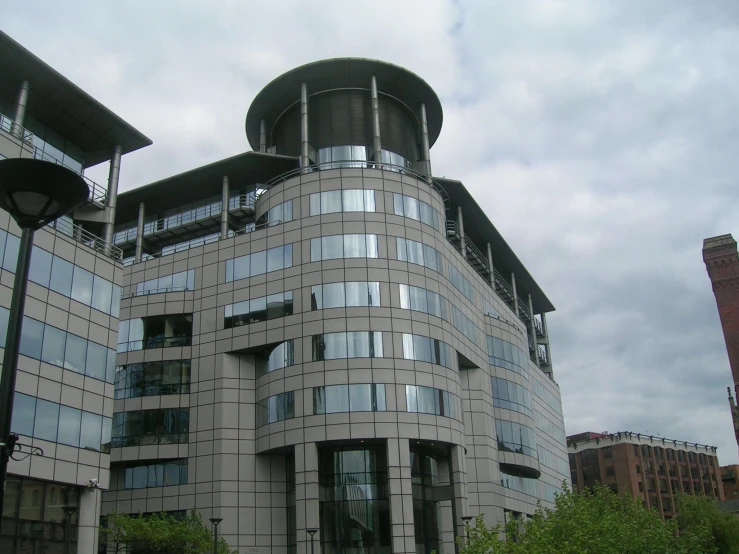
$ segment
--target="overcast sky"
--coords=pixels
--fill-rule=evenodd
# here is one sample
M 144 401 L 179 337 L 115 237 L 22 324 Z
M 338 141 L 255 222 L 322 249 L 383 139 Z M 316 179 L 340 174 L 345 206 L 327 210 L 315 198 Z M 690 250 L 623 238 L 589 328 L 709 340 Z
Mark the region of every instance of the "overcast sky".
M 567 433 L 628 430 L 718 446 L 721 464 L 738 463 L 726 391 L 732 379 L 712 291 L 700 254 L 703 238 L 737 231 L 734 213 L 739 197 L 738 115 L 739 1 L 655 0 L 425 1 L 187 1 L 115 2 L 56 0 L 3 3 L 2 29 L 151 138 L 155 145 L 123 158 L 120 186 L 125 190 L 251 149 L 244 135 L 245 112 L 256 93 L 273 78 L 294 67 L 318 59 L 347 56 L 376 58 L 406 67 L 424 78 L 440 94 L 445 122 L 431 156 L 435 174 L 463 180 L 558 309 L 549 318 L 555 376 L 561 387 Z M 103 182 L 108 169 L 94 168 L 89 174 Z

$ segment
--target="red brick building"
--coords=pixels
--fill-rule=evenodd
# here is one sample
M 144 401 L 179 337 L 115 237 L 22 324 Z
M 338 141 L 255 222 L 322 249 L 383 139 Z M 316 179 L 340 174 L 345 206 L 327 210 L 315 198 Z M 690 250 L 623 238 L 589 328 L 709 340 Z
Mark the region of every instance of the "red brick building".
M 711 282 L 719 313 L 733 379 L 735 396 L 739 395 L 739 257 L 737 253 L 737 244 L 730 234 L 705 239 L 703 245 L 703 257 Z M 729 399 L 737 442 L 739 445 L 739 415 L 730 388 Z
M 601 483 L 618 492 L 627 491 L 635 497 L 641 499 L 647 507 L 657 509 L 666 519 L 675 515 L 675 504 L 677 493 L 705 495 L 721 502 L 725 499 L 715 447 L 627 432 L 609 434 L 588 432 L 567 437 L 569 458 L 573 489 L 580 490 Z
M 726 500 L 739 500 L 739 465 L 733 465 L 721 466 L 720 470 L 724 493 Z

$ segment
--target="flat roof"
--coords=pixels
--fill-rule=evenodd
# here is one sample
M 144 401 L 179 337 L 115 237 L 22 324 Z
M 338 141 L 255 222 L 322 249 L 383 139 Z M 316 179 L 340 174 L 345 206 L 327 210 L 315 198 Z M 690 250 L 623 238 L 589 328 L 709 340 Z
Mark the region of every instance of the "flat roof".
M 554 306 L 506 241 L 460 180 L 435 177 L 433 179 L 444 188 L 452 205 L 463 207 L 464 226 L 465 234 L 484 251 L 484 245 L 490 241 L 495 266 L 497 270 L 500 263 L 508 271 L 515 273 L 518 291 L 525 291 L 531 295 L 535 311 L 548 313 L 555 310 Z
M 124 154 L 152 144 L 151 140 L 25 48 L 5 33 L 0 30 L 0 67 L 2 71 L 0 81 L 0 95 L 15 104 L 21 83 L 26 79 L 30 84 L 30 88 L 26 113 L 68 139 L 85 152 L 84 168 L 111 159 L 113 146 L 120 145 Z
M 293 69 L 277 77 L 263 88 L 254 99 L 248 111 L 245 125 L 247 137 L 253 149 L 258 150 L 260 146 L 260 121 L 265 118 L 269 128 L 285 109 L 300 99 L 301 83 L 306 82 L 309 94 L 334 89 L 349 88 L 369 89 L 371 76 L 376 76 L 378 91 L 397 98 L 417 113 L 421 102 L 426 105 L 429 134 L 429 147 L 433 145 L 440 133 L 443 120 L 443 112 L 440 100 L 432 88 L 420 77 L 414 73 L 397 65 L 373 59 L 348 57 L 320 60 Z
M 298 158 L 294 157 L 250 151 L 208 164 L 119 194 L 117 199 L 116 216 L 116 224 L 124 224 L 131 221 L 137 221 L 139 204 L 145 203 L 145 214 L 159 214 L 177 207 L 195 203 L 222 193 L 223 176 L 228 176 L 231 188 L 255 185 L 265 182 L 271 178 L 298 168 Z

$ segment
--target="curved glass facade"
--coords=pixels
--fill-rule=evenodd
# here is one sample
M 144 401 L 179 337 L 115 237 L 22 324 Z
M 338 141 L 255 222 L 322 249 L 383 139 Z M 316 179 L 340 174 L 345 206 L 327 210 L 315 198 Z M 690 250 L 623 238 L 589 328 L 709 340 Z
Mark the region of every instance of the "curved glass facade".
M 311 257 L 311 262 L 345 258 L 378 258 L 378 248 L 377 235 L 371 234 L 346 234 L 344 235 L 336 235 L 313 238 L 310 243 Z
M 487 336 L 489 360 L 489 364 L 510 370 L 523 376 L 528 378 L 528 373 L 527 368 L 529 361 L 529 357 L 519 348 L 515 345 L 507 341 L 495 337 Z
M 353 384 L 351 385 L 336 385 L 313 388 L 313 414 L 318 415 L 331 413 L 386 411 L 385 384 Z
M 465 278 L 463 274 L 451 263 L 449 263 L 448 270 L 449 280 L 455 288 L 457 288 L 470 302 L 475 303 L 475 294 L 474 289 L 469 280 Z
M 533 417 L 531 399 L 531 395 L 529 391 L 521 385 L 511 381 L 496 377 L 491 377 L 492 386 L 493 406 L 514 411 Z
M 405 359 L 426 362 L 443 366 L 449 368 L 453 367 L 452 363 L 453 356 L 456 352 L 449 345 L 442 341 L 419 335 L 403 333 L 402 337 L 403 355 Z
M 272 396 L 257 402 L 256 407 L 256 421 L 257 427 L 293 418 L 295 414 L 294 392 L 290 391 Z
M 325 554 L 343 554 L 357 552 L 368 554 L 391 554 L 390 508 L 388 498 L 388 482 L 386 454 L 384 445 L 373 446 L 321 447 L 319 451 L 319 487 L 321 544 L 319 550 Z
M 311 289 L 311 310 L 316 310 L 347 307 L 368 307 L 372 306 L 376 307 L 380 306 L 380 282 L 339 282 L 337 283 L 329 283 L 321 285 L 314 285 Z
M 383 357 L 382 332 L 362 331 L 330 333 L 312 336 L 312 361 L 317 361 L 347 358 L 366 358 Z
M 458 400 L 456 396 L 444 390 L 428 387 L 412 385 L 406 385 L 406 390 L 407 412 L 422 413 L 447 417 L 457 419 L 458 410 L 457 406 Z
M 501 420 L 496 420 L 496 429 L 498 449 L 502 451 L 513 452 L 537 458 L 537 444 L 535 431 L 529 427 L 518 423 Z
M 428 245 L 408 239 L 396 237 L 397 260 L 423 266 L 439 273 L 443 273 L 443 258 L 440 252 Z
M 440 213 L 430 205 L 415 198 L 397 193 L 393 193 L 394 214 L 396 215 L 416 220 L 428 225 L 438 231 L 442 231 L 444 219 Z
M 257 377 L 261 376 L 273 371 L 294 365 L 295 364 L 294 341 L 295 340 L 291 339 L 280 344 L 273 349 L 266 358 L 262 357 L 257 359 L 257 367 L 256 371 Z
M 164 409 L 140 410 L 114 413 L 113 420 L 112 447 L 138 446 L 164 444 L 186 444 L 189 440 L 189 409 L 166 408 Z
M 273 225 L 285 223 L 292 221 L 294 217 L 294 202 L 292 199 L 281 203 L 271 208 L 256 221 L 256 226 L 258 227 L 265 224 L 269 225 Z
M 264 274 L 270 272 L 287 268 L 292 266 L 292 244 L 289 244 L 231 259 L 225 261 L 226 275 L 226 282 L 229 282 Z
M 293 291 L 287 291 L 252 299 L 224 306 L 224 328 L 231 328 L 287 316 L 293 314 Z
M 124 468 L 124 489 L 137 489 L 168 486 L 183 485 L 188 484 L 188 463 L 187 459 L 159 463 L 128 466 Z
M 376 212 L 375 190 L 353 189 L 339 190 L 327 191 L 311 194 L 309 198 L 310 212 L 310 216 L 313 216 L 332 213 L 349 212 Z

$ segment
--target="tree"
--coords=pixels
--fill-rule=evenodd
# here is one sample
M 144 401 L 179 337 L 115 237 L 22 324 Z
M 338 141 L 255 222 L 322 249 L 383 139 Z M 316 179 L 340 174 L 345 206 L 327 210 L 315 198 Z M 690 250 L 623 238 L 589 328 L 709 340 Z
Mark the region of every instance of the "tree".
M 470 540 L 459 539 L 461 554 L 697 554 L 713 554 L 706 526 L 700 522 L 696 524 L 691 533 L 679 534 L 676 521 L 663 521 L 659 513 L 647 510 L 641 502 L 626 494 L 619 495 L 602 486 L 582 492 L 573 492 L 566 488 L 556 496 L 554 509 L 537 509 L 533 517 L 526 521 L 513 521 L 487 529 L 481 516 L 476 517 L 475 526 L 467 526 Z
M 108 549 L 117 554 L 132 552 L 179 554 L 213 554 L 213 536 L 211 531 L 204 523 L 199 513 L 193 510 L 179 520 L 165 513 L 148 515 L 133 515 L 113 513 L 106 516 L 106 524 L 100 528 L 101 542 L 107 543 Z M 233 554 L 224 538 L 219 538 L 218 547 L 218 554 Z
M 715 501 L 703 496 L 683 495 L 678 498 L 677 505 L 678 524 L 681 534 L 690 535 L 697 532 L 702 533 L 707 528 L 709 533 L 708 542 L 717 554 L 739 554 L 739 518 L 732 514 L 720 511 Z

